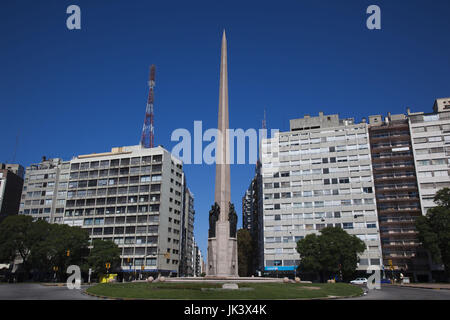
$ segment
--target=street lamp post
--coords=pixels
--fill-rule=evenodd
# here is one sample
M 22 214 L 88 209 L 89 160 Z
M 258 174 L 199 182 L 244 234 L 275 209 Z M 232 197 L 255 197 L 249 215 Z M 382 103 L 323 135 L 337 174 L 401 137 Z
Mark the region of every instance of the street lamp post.
M 128 267 L 129 265 L 130 277 L 129 275 L 128 280 L 130 280 L 132 275 L 131 276 L 132 268 L 132 264 L 129 257 L 128 259 L 127 257 Z

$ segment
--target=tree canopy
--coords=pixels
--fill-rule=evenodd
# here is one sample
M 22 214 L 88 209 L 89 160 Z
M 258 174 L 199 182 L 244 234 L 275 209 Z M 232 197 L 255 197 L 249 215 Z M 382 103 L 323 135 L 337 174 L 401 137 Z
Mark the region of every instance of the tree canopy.
M 250 233 L 247 229 L 239 229 L 237 233 L 238 255 L 238 272 L 239 276 L 250 276 L 251 269 L 252 265 L 253 250 L 252 245 L 252 239 Z
M 416 221 L 416 228 L 418 232 L 418 236 L 419 240 L 430 253 L 433 260 L 438 263 L 442 263 L 448 276 L 450 272 L 450 188 L 445 188 L 438 191 L 434 197 L 434 201 L 437 205 L 436 207 L 429 209 L 426 215 L 418 217 Z
M 28 267 L 28 263 L 30 255 L 31 249 L 36 243 L 36 239 L 34 237 L 38 233 L 33 230 L 36 225 L 33 224 L 33 220 L 30 216 L 18 215 L 14 215 L 12 216 L 8 216 L 0 225 L 0 261 L 8 263 L 12 261 L 18 256 L 23 260 L 24 267 Z
M 43 220 L 33 221 L 32 217 L 23 215 L 14 215 L 6 218 L 0 225 L 0 262 L 11 262 L 17 257 L 21 257 L 23 269 L 27 272 L 34 270 L 42 272 L 52 272 L 54 267 L 57 267 L 58 274 L 64 274 L 67 267 L 72 264 L 78 265 L 82 265 L 88 253 L 89 237 L 87 231 L 79 227 L 73 227 L 62 224 L 50 224 Z
M 107 273 L 106 264 L 108 262 L 111 266 L 109 272 L 113 271 L 120 267 L 120 257 L 121 251 L 119 247 L 114 242 L 106 240 L 95 239 L 92 244 L 93 246 L 91 250 L 87 260 L 88 266 L 96 273 L 102 274 Z
M 317 273 L 321 276 L 322 280 L 332 275 L 339 275 L 341 271 L 344 278 L 351 277 L 357 268 L 358 259 L 358 254 L 363 253 L 366 248 L 365 243 L 354 235 L 351 235 L 339 227 L 328 227 L 320 230 L 320 235 L 314 234 L 310 234 L 297 242 L 297 251 L 301 258 L 299 267 L 301 271 Z

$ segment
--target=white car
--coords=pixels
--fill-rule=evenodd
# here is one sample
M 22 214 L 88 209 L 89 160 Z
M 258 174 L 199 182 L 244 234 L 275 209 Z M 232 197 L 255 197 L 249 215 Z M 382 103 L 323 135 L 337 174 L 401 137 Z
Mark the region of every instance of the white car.
M 367 278 L 358 278 L 349 282 L 352 284 L 356 284 L 358 285 L 367 284 L 368 281 Z

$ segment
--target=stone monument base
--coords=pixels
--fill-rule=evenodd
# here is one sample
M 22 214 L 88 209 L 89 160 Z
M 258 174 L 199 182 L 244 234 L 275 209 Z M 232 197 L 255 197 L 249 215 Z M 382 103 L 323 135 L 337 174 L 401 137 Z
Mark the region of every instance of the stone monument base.
M 204 277 L 171 277 L 165 278 L 164 282 L 179 283 L 284 283 L 285 279 L 283 278 L 254 277 L 229 277 L 209 276 Z M 300 281 L 297 283 L 311 283 L 311 281 Z M 147 280 L 137 280 L 133 282 L 147 282 Z
M 230 277 L 238 277 L 237 245 L 237 239 L 228 237 L 230 226 L 229 221 L 216 221 L 216 237 L 208 239 L 208 263 L 206 272 L 207 276 Z

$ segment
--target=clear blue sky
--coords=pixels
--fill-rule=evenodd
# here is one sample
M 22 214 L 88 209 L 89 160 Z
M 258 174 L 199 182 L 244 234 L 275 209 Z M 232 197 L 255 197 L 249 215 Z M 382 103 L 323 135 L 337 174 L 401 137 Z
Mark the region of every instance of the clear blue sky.
M 329 0 L 261 1 L 188 1 L 60 0 L 48 1 L 1 0 L 0 8 L 0 161 L 8 162 L 13 160 L 16 136 L 20 135 L 15 161 L 25 166 L 40 161 L 42 155 L 69 160 L 73 155 L 109 151 L 111 147 L 138 144 L 144 118 L 149 64 L 157 64 L 155 100 L 156 142 L 171 150 L 174 145 L 169 136 L 175 128 L 186 128 L 193 131 L 193 120 L 202 120 L 204 128 L 216 127 L 217 118 L 221 31 L 226 28 L 228 41 L 230 126 L 234 128 L 259 128 L 266 107 L 268 127 L 288 130 L 289 119 L 323 111 L 357 119 L 372 114 L 401 113 L 409 106 L 415 111 L 430 111 L 435 97 L 450 97 L 450 0 L 344 1 Z M 187 182 L 195 195 L 196 222 L 195 235 L 205 255 L 207 245 L 208 213 L 214 197 L 214 166 L 186 165 Z M 254 173 L 254 165 L 234 165 L 231 169 L 232 197 L 241 223 L 241 198 Z M 366 27 L 366 9 L 371 3 L 381 6 L 382 30 L 370 32 Z M 66 7 L 75 3 L 81 7 L 81 31 L 69 31 L 66 27 Z

